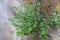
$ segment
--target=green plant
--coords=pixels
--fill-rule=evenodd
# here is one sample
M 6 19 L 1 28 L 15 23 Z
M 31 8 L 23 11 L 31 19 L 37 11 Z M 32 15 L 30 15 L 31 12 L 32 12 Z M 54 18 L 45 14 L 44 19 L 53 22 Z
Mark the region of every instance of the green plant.
M 56 28 L 57 23 L 56 19 L 56 15 L 54 15 L 55 13 L 48 15 L 48 19 L 40 8 L 40 10 L 36 10 L 36 7 L 34 5 L 31 5 L 27 6 L 24 10 L 24 11 L 19 8 L 15 7 L 16 10 L 18 11 L 16 15 L 14 15 L 16 16 L 9 20 L 11 20 L 13 24 L 13 26 L 14 24 L 17 30 L 17 34 L 20 35 L 24 36 L 25 35 L 33 34 L 34 32 L 38 32 L 40 34 L 38 34 L 41 40 L 49 40 L 45 37 L 49 34 L 49 29 L 53 28 L 52 27 Z
M 49 3 L 47 3 L 46 6 L 49 7 L 52 5 Z

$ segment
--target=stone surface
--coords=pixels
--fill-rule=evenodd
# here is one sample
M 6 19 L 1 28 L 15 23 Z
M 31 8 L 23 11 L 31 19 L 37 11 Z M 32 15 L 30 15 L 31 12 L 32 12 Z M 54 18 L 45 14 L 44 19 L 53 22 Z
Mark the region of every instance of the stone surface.
M 60 29 L 58 27 L 57 31 L 50 33 L 51 39 L 52 40 L 60 40 Z
M 15 13 L 12 9 L 10 4 L 9 3 L 10 0 L 0 0 L 0 40 L 16 40 L 16 36 L 17 38 L 16 34 L 16 30 L 14 26 L 12 25 L 8 19 L 11 17 L 13 17 L 14 12 Z M 18 5 L 17 3 L 16 5 Z M 13 2 L 14 2 L 14 1 L 13 0 Z

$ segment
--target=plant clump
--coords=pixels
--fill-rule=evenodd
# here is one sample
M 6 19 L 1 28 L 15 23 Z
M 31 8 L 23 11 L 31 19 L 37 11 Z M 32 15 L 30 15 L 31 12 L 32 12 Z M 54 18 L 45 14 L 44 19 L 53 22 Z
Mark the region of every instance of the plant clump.
M 40 34 L 38 34 L 41 40 L 49 40 L 45 37 L 49 34 L 49 31 L 52 27 L 57 28 L 57 24 L 58 26 L 57 21 L 56 13 L 49 14 L 48 17 L 49 18 L 47 18 L 41 8 L 41 4 L 39 10 L 35 7 L 37 6 L 31 5 L 30 5 L 28 6 L 24 9 L 24 11 L 19 8 L 16 7 L 15 9 L 18 11 L 16 15 L 11 19 L 9 20 L 11 20 L 13 25 L 15 26 L 17 30 L 17 34 L 22 36 L 29 35 L 30 33 L 30 35 L 34 33 L 34 32 L 38 32 Z M 49 7 L 49 4 L 48 5 Z

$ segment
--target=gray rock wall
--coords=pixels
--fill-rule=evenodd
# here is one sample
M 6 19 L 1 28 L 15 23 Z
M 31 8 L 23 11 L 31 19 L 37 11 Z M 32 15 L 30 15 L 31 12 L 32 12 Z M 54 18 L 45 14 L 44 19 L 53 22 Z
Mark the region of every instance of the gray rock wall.
M 0 0 L 0 40 L 17 40 L 16 31 L 15 27 L 12 25 L 8 19 L 11 17 L 14 17 L 12 16 L 16 13 L 15 12 L 11 7 L 15 6 L 19 6 L 20 5 L 18 1 L 19 0 Z M 20 2 L 22 2 L 21 0 Z

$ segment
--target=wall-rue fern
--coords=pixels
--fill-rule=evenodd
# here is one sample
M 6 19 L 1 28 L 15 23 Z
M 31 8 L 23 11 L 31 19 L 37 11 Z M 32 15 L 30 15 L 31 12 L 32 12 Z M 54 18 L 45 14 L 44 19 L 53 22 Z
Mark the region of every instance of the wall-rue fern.
M 13 24 L 13 26 L 14 24 L 17 30 L 17 34 L 20 35 L 24 36 L 25 35 L 30 35 L 34 33 L 36 30 L 38 33 L 40 34 L 38 34 L 41 40 L 48 40 L 48 38 L 46 38 L 49 33 L 49 29 L 53 27 L 56 28 L 57 26 L 57 20 L 56 22 L 57 17 L 56 17 L 55 13 L 50 14 L 48 17 L 49 18 L 47 18 L 41 9 L 37 10 L 36 11 L 36 7 L 34 5 L 30 5 L 26 7 L 24 11 L 22 10 L 19 9 L 21 8 L 16 8 L 18 12 L 17 13 L 14 18 L 11 19 L 11 20 Z M 40 4 L 40 6 L 41 6 L 41 5 Z

